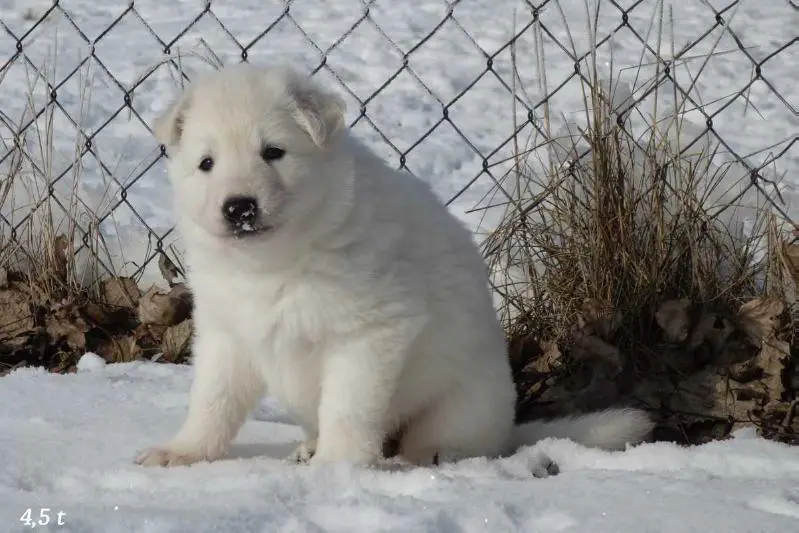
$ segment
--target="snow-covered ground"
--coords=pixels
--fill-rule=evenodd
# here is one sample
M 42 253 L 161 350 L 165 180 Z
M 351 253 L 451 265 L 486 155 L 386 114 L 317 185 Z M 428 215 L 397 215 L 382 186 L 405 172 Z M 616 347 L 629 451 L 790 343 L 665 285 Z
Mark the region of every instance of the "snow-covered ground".
M 136 450 L 170 437 L 185 413 L 190 374 L 188 367 L 150 363 L 93 365 L 73 376 L 54 375 L 31 369 L 18 370 L 0 381 L 0 531 L 189 533 L 216 532 L 382 532 L 562 532 L 621 533 L 664 532 L 785 533 L 796 531 L 799 523 L 799 450 L 741 433 L 733 440 L 684 449 L 667 443 L 647 444 L 615 454 L 580 447 L 568 441 L 545 441 L 501 461 L 472 460 L 435 469 L 420 468 L 407 471 L 373 471 L 340 466 L 323 468 L 291 465 L 282 460 L 302 435 L 276 403 L 266 399 L 242 431 L 228 460 L 171 469 L 137 467 L 131 462 Z M 559 464 L 562 473 L 545 479 L 533 478 L 529 471 L 542 451 Z M 29 507 L 37 521 L 45 507 L 53 522 L 46 528 L 24 527 L 19 520 Z M 63 512 L 63 527 L 55 526 L 57 512 Z
M 187 367 L 129 363 L 63 377 L 24 369 L 0 380 L 0 531 L 148 532 L 259 531 L 425 531 L 756 532 L 799 531 L 799 451 L 747 435 L 689 450 L 666 444 L 644 445 L 623 453 L 605 453 L 564 442 L 544 442 L 503 461 L 470 461 L 434 470 L 387 472 L 299 467 L 279 461 L 299 437 L 299 430 L 269 398 L 243 431 L 230 461 L 173 470 L 145 469 L 130 464 L 136 450 L 167 438 L 184 416 L 189 378 Z M 397 166 L 403 153 L 406 166 L 448 200 L 475 177 L 478 181 L 450 207 L 469 224 L 477 224 L 480 214 L 466 214 L 492 189 L 492 178 L 483 171 L 484 157 L 495 179 L 507 171 L 514 112 L 507 85 L 512 85 L 510 51 L 503 47 L 516 28 L 531 22 L 531 11 L 515 0 L 461 0 L 433 36 L 426 38 L 446 17 L 448 6 L 443 0 L 369 1 L 369 17 L 348 32 L 364 13 L 359 0 L 295 0 L 284 18 L 247 51 L 250 61 L 290 61 L 308 70 L 317 66 L 328 47 L 327 67 L 318 73 L 346 96 L 354 132 Z M 124 94 L 163 59 L 163 43 L 175 39 L 205 8 L 201 0 L 137 0 L 131 13 L 127 1 L 61 0 L 61 8 L 27 34 L 51 4 L 45 0 L 0 0 L 0 130 L 1 141 L 10 143 L 30 93 L 39 107 L 49 93 L 39 82 L 31 92 L 31 65 L 47 71 L 61 105 L 53 118 L 53 155 L 42 157 L 56 174 L 73 162 L 77 132 L 65 113 L 93 136 L 92 148 L 106 169 L 91 155 L 83 158 L 79 187 L 81 199 L 100 215 L 123 200 L 101 229 L 118 257 L 115 263 L 134 270 L 150 245 L 144 223 L 161 235 L 171 227 L 170 194 L 161 161 L 134 183 L 134 177 L 158 157 L 158 148 L 146 127 L 168 103 L 178 88 L 174 74 L 165 64 L 134 89 L 127 109 Z M 756 164 L 785 149 L 798 133 L 799 70 L 798 14 L 786 0 L 743 1 L 730 24 L 751 55 L 760 60 L 793 40 L 792 44 L 762 66 L 762 73 L 789 104 L 779 100 L 761 80 L 713 120 L 714 128 L 733 149 Z M 208 66 L 191 53 L 235 61 L 242 53 L 219 22 L 241 43 L 247 44 L 284 12 L 284 3 L 276 0 L 212 1 L 213 16 L 206 14 L 174 44 L 188 73 Z M 717 28 L 690 55 L 701 55 L 719 38 L 718 50 L 733 50 L 710 60 L 694 92 L 714 111 L 750 82 L 752 66 L 730 37 Z M 599 64 L 632 82 L 643 50 L 632 29 L 645 36 L 656 2 L 645 0 L 629 13 L 629 23 L 598 51 Z M 560 5 L 579 53 L 590 46 L 583 0 L 550 1 L 540 13 L 540 20 L 561 43 L 570 39 L 556 4 Z M 698 0 L 674 1 L 674 45 L 677 49 L 713 28 L 715 20 L 709 7 Z M 796 178 L 799 174 L 799 142 L 765 171 L 770 177 L 788 176 L 780 185 L 789 215 L 798 220 Z M 542 99 L 532 30 L 517 40 L 517 59 L 528 103 Z M 551 99 L 555 132 L 564 121 L 581 120 L 580 84 L 571 81 Z M 558 87 L 575 69 L 572 62 L 547 35 L 544 39 L 548 90 Z M 563 473 L 548 479 L 532 479 L 528 468 L 542 450 L 558 462 Z M 598 33 L 600 39 L 621 21 L 621 13 L 607 1 L 599 14 Z M 51 524 L 32 528 L 19 521 L 28 508 L 36 521 L 47 507 Z M 24 198 L 17 197 L 13 214 L 4 204 L 1 214 L 18 220 L 26 211 Z M 680 64 L 682 80 L 702 65 L 702 58 Z M 70 77 L 91 49 L 72 22 L 94 46 L 95 57 Z M 371 98 L 402 66 L 404 53 L 410 51 L 407 69 Z M 71 189 L 70 174 L 55 190 L 64 199 Z M 4 67 L 16 52 L 18 41 L 30 64 L 18 59 Z M 440 122 L 443 108 L 468 86 L 470 90 L 447 107 L 448 121 Z M 695 112 L 689 117 L 700 130 L 705 120 Z M 366 101 L 364 120 L 353 94 Z M 491 56 L 493 72 L 486 75 L 486 51 Z M 652 73 L 644 69 L 636 88 Z M 707 0 L 718 9 L 729 2 Z M 130 184 L 123 199 L 119 184 Z

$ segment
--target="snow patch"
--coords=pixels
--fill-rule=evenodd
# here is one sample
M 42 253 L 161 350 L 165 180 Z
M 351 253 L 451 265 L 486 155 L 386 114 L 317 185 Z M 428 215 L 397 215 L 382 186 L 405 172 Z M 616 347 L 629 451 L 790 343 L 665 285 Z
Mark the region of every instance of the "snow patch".
M 81 357 L 76 365 L 78 372 L 94 372 L 103 369 L 107 363 L 104 358 L 103 358 L 97 354 L 91 352 L 87 352 Z

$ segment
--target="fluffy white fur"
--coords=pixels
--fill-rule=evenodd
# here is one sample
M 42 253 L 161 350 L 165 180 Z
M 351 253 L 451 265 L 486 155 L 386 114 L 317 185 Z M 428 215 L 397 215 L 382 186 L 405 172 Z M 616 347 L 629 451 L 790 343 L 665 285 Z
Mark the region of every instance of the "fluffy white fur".
M 194 377 L 186 422 L 170 442 L 143 452 L 136 461 L 146 465 L 188 464 L 222 457 L 259 398 L 267 391 L 297 417 L 308 437 L 292 457 L 317 463 L 344 461 L 370 466 L 381 457 L 387 435 L 399 436 L 399 457 L 414 464 L 430 464 L 436 456 L 445 460 L 505 454 L 545 436 L 570 437 L 586 444 L 615 449 L 644 439 L 652 425 L 642 412 L 621 410 L 513 429 L 515 394 L 503 336 L 488 289 L 486 267 L 467 230 L 443 206 L 425 183 L 389 167 L 346 131 L 342 100 L 288 68 L 245 65 L 230 66 L 194 82 L 156 125 L 156 137 L 167 147 L 180 230 L 186 245 L 189 283 L 195 298 Z M 257 218 L 242 228 L 230 228 L 221 207 L 230 198 L 243 196 L 257 200 Z M 261 155 L 265 146 L 282 148 L 286 155 L 266 160 Z M 214 162 L 211 170 L 198 167 L 208 157 Z

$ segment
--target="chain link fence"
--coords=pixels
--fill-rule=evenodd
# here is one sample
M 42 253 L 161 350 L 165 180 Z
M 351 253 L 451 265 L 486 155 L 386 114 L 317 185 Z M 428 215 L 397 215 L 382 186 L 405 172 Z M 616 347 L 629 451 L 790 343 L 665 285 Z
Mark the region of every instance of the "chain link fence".
M 590 74 L 592 64 L 611 77 L 626 78 L 628 107 L 646 104 L 660 88 L 682 100 L 692 126 L 685 151 L 700 139 L 710 139 L 746 180 L 746 190 L 762 193 L 781 217 L 796 217 L 791 205 L 799 163 L 796 73 L 799 69 L 796 8 L 789 2 L 697 1 L 548 0 L 538 1 L 452 0 L 401 2 L 393 0 L 265 0 L 237 3 L 207 0 L 190 2 L 129 1 L 98 4 L 77 0 L 26 8 L 0 2 L 0 178 L 4 179 L 0 225 L 5 246 L 31 256 L 42 243 L 33 226 L 55 218 L 76 233 L 75 253 L 100 265 L 102 271 L 139 276 L 153 271 L 158 256 L 176 243 L 162 151 L 151 136 L 151 123 L 196 71 L 235 61 L 289 61 L 323 79 L 347 98 L 351 128 L 394 165 L 425 178 L 458 215 L 475 227 L 481 221 L 490 228 L 489 210 L 504 187 L 521 139 L 536 137 L 539 147 L 553 136 L 551 122 L 566 127 L 580 117 L 582 87 L 596 82 Z

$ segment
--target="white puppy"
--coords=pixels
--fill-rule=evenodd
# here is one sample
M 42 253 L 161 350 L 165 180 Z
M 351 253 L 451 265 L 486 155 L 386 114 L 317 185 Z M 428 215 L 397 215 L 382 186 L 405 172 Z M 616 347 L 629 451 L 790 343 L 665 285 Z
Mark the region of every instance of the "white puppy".
M 156 125 L 156 138 L 167 147 L 180 230 L 185 241 L 189 283 L 195 298 L 194 378 L 186 421 L 172 441 L 141 453 L 136 462 L 147 465 L 189 464 L 222 457 L 257 401 L 267 391 L 295 415 L 308 437 L 293 456 L 316 464 L 340 460 L 368 466 L 382 457 L 385 442 L 391 437 L 401 458 L 416 465 L 475 456 L 499 456 L 545 436 L 569 437 L 584 444 L 616 449 L 645 438 L 652 425 L 641 411 L 617 410 L 513 428 L 515 394 L 503 334 L 492 305 L 485 264 L 468 231 L 453 217 L 424 182 L 390 168 L 346 131 L 343 101 L 292 70 L 243 64 L 222 69 L 194 82 Z

